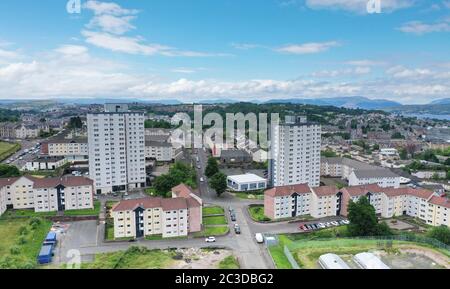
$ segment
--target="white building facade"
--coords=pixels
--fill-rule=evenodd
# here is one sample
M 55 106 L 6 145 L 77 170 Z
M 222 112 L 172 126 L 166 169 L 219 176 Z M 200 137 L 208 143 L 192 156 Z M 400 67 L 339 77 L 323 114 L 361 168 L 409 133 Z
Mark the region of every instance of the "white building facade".
M 307 183 L 312 187 L 316 187 L 320 185 L 320 169 L 321 129 L 321 125 L 307 122 L 306 117 L 297 117 L 287 116 L 285 122 L 282 124 L 272 126 L 270 134 L 271 139 L 271 149 L 269 157 L 269 167 L 270 181 L 273 186 L 281 186 Z
M 130 112 L 127 105 L 121 104 L 106 104 L 104 113 L 87 114 L 88 132 L 89 162 L 89 168 L 90 178 L 94 180 L 95 190 L 97 194 L 106 194 L 118 191 L 123 191 L 129 189 L 133 189 L 145 186 L 146 179 L 145 168 L 145 147 L 144 114 L 139 112 Z

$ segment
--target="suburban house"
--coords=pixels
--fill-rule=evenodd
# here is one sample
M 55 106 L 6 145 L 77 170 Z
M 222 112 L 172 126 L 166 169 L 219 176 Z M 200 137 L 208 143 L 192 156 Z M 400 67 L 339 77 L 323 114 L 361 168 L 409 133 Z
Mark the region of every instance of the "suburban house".
M 234 191 L 253 191 L 257 190 L 266 189 L 267 187 L 267 180 L 257 175 L 248 173 L 248 174 L 237 175 L 229 176 L 227 178 L 227 182 L 228 188 L 229 188 Z
M 171 237 L 186 236 L 192 232 L 197 232 L 202 230 L 202 201 L 200 197 L 194 193 L 192 189 L 183 184 L 172 188 L 172 198 L 151 197 L 129 200 L 125 200 L 118 203 L 112 208 L 112 216 L 114 220 L 114 238 L 132 237 L 137 238 L 154 235 L 162 235 L 163 238 Z
M 334 187 L 324 186 L 315 188 L 311 188 L 305 184 L 299 184 L 299 185 L 276 187 L 266 191 L 264 201 L 264 211 L 266 216 L 272 219 L 278 219 L 294 217 L 305 215 L 310 215 L 315 218 L 321 218 L 331 216 L 347 216 L 348 212 L 348 205 L 350 201 L 356 202 L 362 196 L 366 196 L 378 215 L 384 218 L 405 215 L 418 218 L 430 225 L 434 226 L 445 225 L 450 227 L 450 202 L 448 198 L 431 191 L 420 188 L 416 189 L 408 187 L 404 188 L 382 187 L 377 184 L 351 186 L 340 189 Z
M 84 177 L 67 176 L 54 178 L 44 178 L 42 179 L 29 176 L 11 178 L 0 178 L 0 215 L 4 213 L 7 209 L 34 209 L 35 212 L 46 212 L 85 209 L 91 209 L 94 207 L 93 202 L 93 181 Z

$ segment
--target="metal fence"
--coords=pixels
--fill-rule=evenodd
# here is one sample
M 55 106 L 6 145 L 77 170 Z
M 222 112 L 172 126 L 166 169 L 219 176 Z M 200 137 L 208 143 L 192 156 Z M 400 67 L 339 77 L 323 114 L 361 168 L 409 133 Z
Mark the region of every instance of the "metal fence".
M 300 269 L 300 267 L 291 253 L 288 247 L 285 244 L 284 249 L 284 253 L 291 265 L 293 269 Z

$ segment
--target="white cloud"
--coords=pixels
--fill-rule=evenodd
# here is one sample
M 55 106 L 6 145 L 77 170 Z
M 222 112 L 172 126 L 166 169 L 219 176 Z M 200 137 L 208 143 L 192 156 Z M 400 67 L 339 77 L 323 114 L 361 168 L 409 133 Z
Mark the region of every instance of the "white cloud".
M 438 32 L 450 32 L 450 19 L 446 19 L 444 20 L 439 22 L 431 23 L 426 23 L 419 21 L 414 21 L 408 22 L 404 24 L 400 27 L 397 29 L 399 30 L 406 33 L 410 33 L 418 35 L 421 35 L 429 33 Z
M 245 50 L 247 50 L 255 48 L 262 47 L 262 46 L 258 44 L 244 43 L 231 43 L 231 46 L 236 49 Z
M 324 42 L 318 43 L 320 42 L 313 43 L 315 42 L 301 44 L 297 44 L 287 45 L 277 48 L 276 51 L 283 53 L 296 54 L 312 54 L 326 51 L 333 47 L 341 46 L 338 42 L 334 41 L 329 41 L 331 42 Z
M 171 72 L 178 73 L 187 74 L 191 74 L 196 72 L 196 70 L 194 69 L 187 68 L 181 67 L 179 68 L 175 68 L 171 70 Z
M 86 9 L 93 11 L 95 15 L 104 15 L 104 14 L 120 16 L 123 15 L 137 14 L 140 11 L 133 9 L 126 9 L 115 3 L 111 2 L 103 2 L 92 0 L 90 0 L 85 3 L 83 7 Z
M 106 32 L 120 35 L 125 33 L 136 28 L 130 22 L 136 18 L 135 16 L 124 16 L 120 17 L 112 15 L 98 15 L 91 20 L 87 26 L 90 29 L 98 27 L 103 31 Z
M 362 60 L 351 60 L 344 63 L 353 66 L 366 66 L 364 67 L 371 66 L 382 66 L 386 65 L 386 62 L 382 61 L 377 61 L 364 59 Z
M 352 68 L 337 70 L 324 70 L 312 73 L 311 75 L 312 77 L 323 78 L 333 78 L 342 77 L 357 76 L 366 75 L 370 73 L 372 68 L 368 67 L 354 67 L 356 68 Z
M 312 9 L 320 9 L 339 10 L 343 10 L 360 14 L 367 14 L 367 6 L 368 0 L 306 0 L 305 5 Z M 381 6 L 382 12 L 390 12 L 401 9 L 408 8 L 414 5 L 418 1 L 412 0 L 381 0 Z
M 55 49 L 55 51 L 65 55 L 74 56 L 84 54 L 88 52 L 88 48 L 84 46 L 76 45 L 63 45 Z

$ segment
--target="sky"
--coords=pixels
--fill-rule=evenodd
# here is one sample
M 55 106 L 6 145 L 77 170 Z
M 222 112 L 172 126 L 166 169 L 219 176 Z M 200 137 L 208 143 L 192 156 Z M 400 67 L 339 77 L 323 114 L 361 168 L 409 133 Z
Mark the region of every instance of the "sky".
M 117 98 L 136 98 L 145 100 L 174 99 L 187 102 L 211 99 L 232 99 L 244 101 L 295 98 L 320 98 L 350 96 L 362 96 L 374 99 L 389 99 L 405 104 L 424 104 L 437 99 L 450 98 L 450 0 L 380 0 L 381 13 L 367 13 L 367 2 L 376 0 L 130 0 L 103 1 L 85 0 L 1 0 L 0 5 L 0 99 Z

